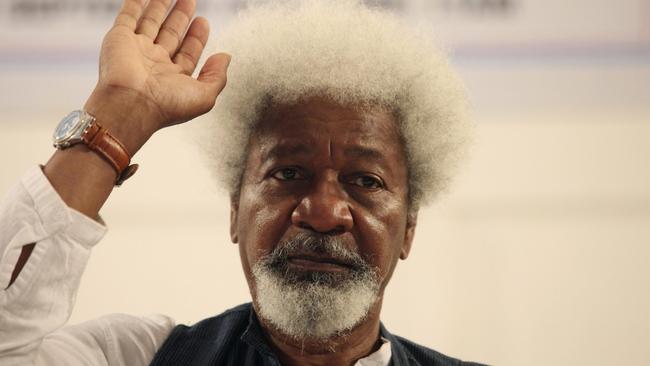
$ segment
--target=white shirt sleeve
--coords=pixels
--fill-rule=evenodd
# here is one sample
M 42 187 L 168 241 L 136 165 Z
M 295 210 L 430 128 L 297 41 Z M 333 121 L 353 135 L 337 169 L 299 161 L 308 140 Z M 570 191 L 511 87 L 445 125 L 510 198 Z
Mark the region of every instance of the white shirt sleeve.
M 68 207 L 58 195 L 39 167 L 35 167 L 10 191 L 0 204 L 0 362 L 3 366 L 16 365 L 127 365 L 132 366 L 147 365 L 174 326 L 173 320 L 163 316 L 138 317 L 123 315 L 111 315 L 78 325 L 62 328 L 72 312 L 78 287 L 92 247 L 100 241 L 106 231 L 105 226 Z M 32 243 L 36 244 L 27 262 L 13 284 L 7 287 L 23 246 Z

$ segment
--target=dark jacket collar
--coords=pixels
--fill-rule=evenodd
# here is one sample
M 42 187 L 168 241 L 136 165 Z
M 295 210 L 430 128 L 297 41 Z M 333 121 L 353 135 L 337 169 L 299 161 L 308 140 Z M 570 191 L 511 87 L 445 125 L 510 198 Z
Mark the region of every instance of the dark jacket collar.
M 274 354 L 268 343 L 258 319 L 252 306 L 250 306 L 249 322 L 247 327 L 240 339 L 263 354 L 277 359 Z M 382 337 L 391 342 L 391 365 L 395 366 L 410 365 L 420 365 L 414 360 L 409 358 L 407 353 L 403 348 L 399 340 L 386 329 L 382 322 L 380 325 L 380 333 Z

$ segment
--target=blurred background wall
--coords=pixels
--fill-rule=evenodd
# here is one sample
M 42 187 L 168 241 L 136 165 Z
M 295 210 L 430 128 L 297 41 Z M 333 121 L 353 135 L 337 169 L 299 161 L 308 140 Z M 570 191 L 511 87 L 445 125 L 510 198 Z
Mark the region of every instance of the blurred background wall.
M 650 365 L 650 0 L 388 0 L 376 2 L 428 28 L 446 45 L 471 94 L 478 134 L 472 156 L 451 193 L 421 214 L 412 257 L 399 265 L 388 291 L 383 317 L 390 330 L 453 356 L 500 365 Z M 111 229 L 90 260 L 71 322 L 78 322 L 112 312 L 142 313 L 162 312 L 189 324 L 249 299 L 236 247 L 228 242 L 228 200 L 214 186 L 194 149 L 188 125 L 159 132 L 134 159 L 142 166 L 137 176 L 115 191 L 101 213 Z M 120 0 L 3 0 L 0 4 L 0 189 L 4 193 L 31 165 L 45 163 L 52 151 L 50 137 L 55 124 L 69 111 L 81 107 L 96 82 L 97 58 L 101 40 L 119 6 Z M 244 3 L 238 0 L 199 1 L 198 13 L 209 18 L 216 33 Z

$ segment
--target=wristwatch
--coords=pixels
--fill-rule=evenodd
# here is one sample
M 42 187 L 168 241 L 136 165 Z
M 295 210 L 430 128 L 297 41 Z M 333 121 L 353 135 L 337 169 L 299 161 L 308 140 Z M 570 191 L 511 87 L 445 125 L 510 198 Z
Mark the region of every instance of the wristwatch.
M 61 150 L 76 144 L 81 143 L 85 144 L 89 149 L 97 153 L 111 164 L 117 173 L 117 178 L 115 184 L 119 186 L 136 172 L 138 165 L 136 164 L 130 165 L 130 156 L 124 145 L 113 136 L 103 127 L 97 122 L 96 118 L 87 112 L 82 110 L 75 110 L 65 117 L 61 121 L 54 131 L 53 138 L 53 143 L 54 147 Z

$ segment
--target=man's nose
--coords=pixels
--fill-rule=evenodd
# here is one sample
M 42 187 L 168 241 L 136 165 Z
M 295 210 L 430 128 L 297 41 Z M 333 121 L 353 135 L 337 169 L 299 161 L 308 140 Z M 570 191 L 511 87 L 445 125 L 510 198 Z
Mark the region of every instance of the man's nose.
M 336 177 L 331 177 L 317 182 L 311 191 L 303 197 L 301 201 L 292 213 L 291 219 L 294 225 L 321 233 L 334 235 L 350 231 L 353 225 L 353 218 L 350 209 L 347 194 Z

